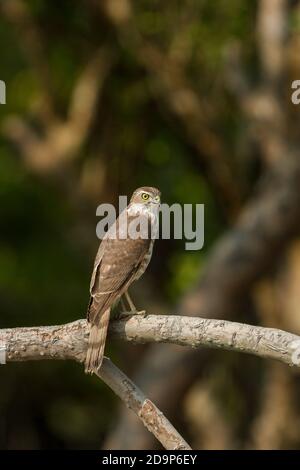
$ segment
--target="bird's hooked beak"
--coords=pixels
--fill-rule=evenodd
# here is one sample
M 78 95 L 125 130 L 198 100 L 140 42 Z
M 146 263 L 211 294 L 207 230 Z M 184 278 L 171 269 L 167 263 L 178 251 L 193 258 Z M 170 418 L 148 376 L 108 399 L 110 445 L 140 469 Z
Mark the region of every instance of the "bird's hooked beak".
M 158 204 L 160 204 L 161 200 L 160 202 L 160 196 L 157 196 L 151 199 L 151 203 Z

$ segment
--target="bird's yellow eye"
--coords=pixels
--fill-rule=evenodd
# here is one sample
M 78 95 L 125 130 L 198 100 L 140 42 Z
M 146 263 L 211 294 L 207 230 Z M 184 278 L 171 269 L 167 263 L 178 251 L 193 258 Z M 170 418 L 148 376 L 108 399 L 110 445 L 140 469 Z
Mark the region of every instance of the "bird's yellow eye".
M 146 200 L 150 199 L 148 198 L 150 197 L 148 193 L 142 193 L 141 198 L 142 196 L 142 199 L 146 201 Z

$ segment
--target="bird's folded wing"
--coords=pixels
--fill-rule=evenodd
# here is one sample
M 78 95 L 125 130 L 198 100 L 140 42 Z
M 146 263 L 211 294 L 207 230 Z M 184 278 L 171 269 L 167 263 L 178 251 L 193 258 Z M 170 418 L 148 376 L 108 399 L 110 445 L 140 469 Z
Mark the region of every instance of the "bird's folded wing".
M 105 237 L 100 246 L 96 257 L 91 284 L 91 300 L 88 312 L 88 320 L 93 323 L 98 321 L 102 313 L 113 304 L 128 287 L 134 279 L 142 261 L 147 254 L 150 246 L 151 240 L 148 238 L 139 238 L 133 239 L 129 237 L 124 239 L 118 238 L 118 227 L 117 230 L 117 237 L 113 238 Z

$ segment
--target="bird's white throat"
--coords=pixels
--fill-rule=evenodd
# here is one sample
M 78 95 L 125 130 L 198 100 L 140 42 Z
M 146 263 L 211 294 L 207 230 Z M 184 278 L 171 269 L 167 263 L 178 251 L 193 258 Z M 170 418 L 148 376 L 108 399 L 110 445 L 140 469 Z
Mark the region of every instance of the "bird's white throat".
M 130 203 L 128 207 L 128 215 L 131 216 L 137 216 L 141 215 L 148 216 L 151 220 L 151 222 L 157 221 L 156 220 L 158 216 L 159 204 L 152 204 L 134 203 Z

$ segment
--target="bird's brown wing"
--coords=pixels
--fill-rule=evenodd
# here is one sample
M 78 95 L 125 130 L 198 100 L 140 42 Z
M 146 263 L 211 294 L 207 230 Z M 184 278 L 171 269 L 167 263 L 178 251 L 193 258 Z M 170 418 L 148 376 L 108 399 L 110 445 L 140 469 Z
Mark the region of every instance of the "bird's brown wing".
M 108 239 L 101 243 L 105 244 L 101 258 L 95 267 L 93 275 L 93 283 L 91 286 L 91 300 L 88 312 L 88 320 L 92 323 L 97 323 L 101 314 L 117 300 L 125 291 L 134 279 L 142 261 L 148 252 L 150 244 L 150 240 L 140 239 L 112 240 Z
M 90 346 L 87 355 L 86 366 L 86 370 L 90 372 L 94 369 L 100 367 L 102 361 L 110 313 L 110 309 L 113 304 L 127 289 L 135 277 L 141 263 L 149 250 L 151 240 L 140 238 L 135 239 L 129 238 L 122 239 L 118 236 L 120 227 L 117 220 L 116 225 L 117 238 L 105 237 L 100 246 L 96 258 L 91 283 L 91 297 L 89 305 L 87 317 L 92 326 L 90 336 Z M 130 225 L 131 217 L 128 221 L 128 226 Z

